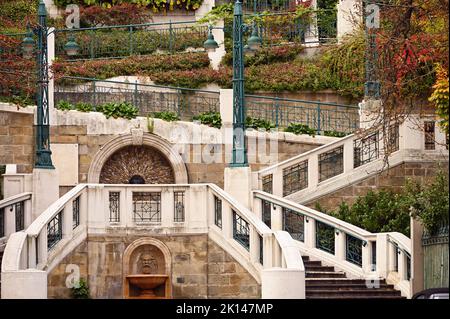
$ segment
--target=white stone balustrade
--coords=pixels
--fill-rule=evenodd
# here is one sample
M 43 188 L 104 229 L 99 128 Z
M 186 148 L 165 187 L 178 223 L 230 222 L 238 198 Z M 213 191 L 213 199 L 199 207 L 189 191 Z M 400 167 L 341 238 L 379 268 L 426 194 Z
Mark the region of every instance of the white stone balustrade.
M 287 232 L 275 233 L 249 210 L 216 185 L 210 184 L 142 185 L 121 185 L 79 184 L 51 205 L 24 231 L 11 234 L 4 252 L 2 267 L 2 298 L 47 298 L 47 274 L 55 267 L 86 238 L 88 234 L 104 234 L 108 232 L 114 232 L 119 235 L 140 234 L 145 231 L 147 235 L 164 232 L 165 234 L 184 233 L 207 233 L 211 239 L 224 249 L 244 267 L 262 286 L 263 298 L 304 298 L 304 269 L 300 254 L 295 248 L 295 243 Z M 155 192 L 161 194 L 160 207 L 160 219 L 153 221 L 136 221 L 134 207 L 139 206 L 139 202 L 133 200 L 133 192 Z M 232 217 L 234 213 L 248 224 L 248 241 L 244 243 L 237 241 Z M 184 221 L 174 221 L 175 212 L 174 193 L 178 191 L 184 192 Z M 119 192 L 119 218 L 110 219 L 110 192 Z M 222 224 L 219 228 L 215 223 L 214 197 L 222 201 Z M 279 296 L 274 291 L 274 285 L 281 286 L 288 279 L 296 283 L 296 289 L 281 292 Z M 79 225 L 74 228 L 74 209 L 79 206 Z M 61 230 L 60 236 L 49 236 L 49 229 Z M 266 283 L 262 272 L 270 269 L 270 278 Z M 59 215 L 61 226 L 55 226 L 55 220 Z M 74 204 L 77 199 L 80 205 Z
M 378 279 L 385 279 L 401 291 L 404 296 L 411 298 L 410 264 L 407 260 L 407 256 L 411 256 L 411 240 L 403 234 L 394 232 L 374 234 L 328 215 L 278 196 L 259 191 L 254 191 L 254 207 L 262 207 L 261 201 L 269 202 L 271 206 L 276 206 L 279 212 L 284 207 L 304 217 L 304 241 L 295 241 L 298 252 L 315 258 L 346 272 L 349 276 L 368 280 L 368 285 L 376 285 Z M 316 232 L 316 222 L 324 223 L 334 229 L 334 253 L 327 252 L 317 247 Z M 351 262 L 347 253 L 347 236 L 361 240 L 361 265 Z M 372 250 L 376 242 L 376 260 L 372 260 Z M 398 262 L 396 263 L 396 247 L 399 247 Z

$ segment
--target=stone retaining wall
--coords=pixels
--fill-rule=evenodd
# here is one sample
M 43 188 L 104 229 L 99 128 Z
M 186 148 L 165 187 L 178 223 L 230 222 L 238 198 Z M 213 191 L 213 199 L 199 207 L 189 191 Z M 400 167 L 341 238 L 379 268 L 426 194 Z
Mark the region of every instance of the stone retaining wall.
M 252 276 L 233 258 L 205 235 L 152 236 L 166 244 L 170 251 L 172 258 L 172 273 L 171 277 L 173 298 L 260 298 L 261 294 L 260 286 Z M 139 236 L 122 236 L 112 235 L 100 236 L 89 236 L 87 240 L 82 243 L 55 268 L 48 274 L 48 298 L 71 298 L 71 290 L 65 286 L 66 279 L 69 274 L 66 270 L 67 265 L 75 265 L 79 266 L 81 278 L 87 279 L 92 298 L 123 298 L 122 259 L 125 249 Z

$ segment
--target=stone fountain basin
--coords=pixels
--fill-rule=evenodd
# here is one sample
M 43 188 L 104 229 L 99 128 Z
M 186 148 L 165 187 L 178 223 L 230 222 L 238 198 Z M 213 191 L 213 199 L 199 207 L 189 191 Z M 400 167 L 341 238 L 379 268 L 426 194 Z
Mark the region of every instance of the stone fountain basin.
M 155 288 L 163 284 L 165 284 L 166 280 L 168 280 L 168 275 L 128 275 L 126 277 L 131 284 L 138 287 L 143 290 L 150 290 Z

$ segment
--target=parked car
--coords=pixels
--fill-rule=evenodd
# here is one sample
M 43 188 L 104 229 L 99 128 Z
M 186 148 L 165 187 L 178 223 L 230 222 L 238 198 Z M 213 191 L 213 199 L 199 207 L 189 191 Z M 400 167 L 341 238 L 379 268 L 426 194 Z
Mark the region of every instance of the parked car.
M 449 288 L 433 288 L 431 289 L 427 289 L 417 293 L 411 298 L 413 299 L 449 299 Z

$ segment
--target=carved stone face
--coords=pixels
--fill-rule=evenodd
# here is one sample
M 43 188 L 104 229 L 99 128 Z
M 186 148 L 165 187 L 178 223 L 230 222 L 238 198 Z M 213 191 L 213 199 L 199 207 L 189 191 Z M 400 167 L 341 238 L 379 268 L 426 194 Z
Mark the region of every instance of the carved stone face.
M 142 267 L 142 273 L 145 274 L 153 274 L 157 272 L 157 268 L 158 268 L 156 259 L 150 254 L 146 253 L 143 253 L 140 258 L 141 263 Z

